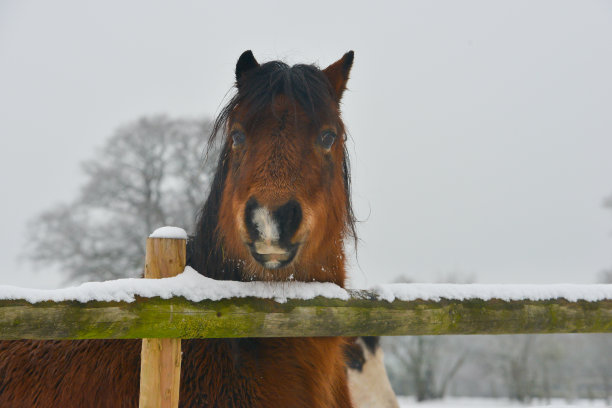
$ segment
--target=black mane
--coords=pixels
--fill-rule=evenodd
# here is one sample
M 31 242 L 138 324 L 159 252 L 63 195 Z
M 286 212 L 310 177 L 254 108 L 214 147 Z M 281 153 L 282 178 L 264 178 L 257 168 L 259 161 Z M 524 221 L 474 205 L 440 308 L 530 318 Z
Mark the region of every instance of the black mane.
M 188 254 L 187 263 L 203 275 L 220 280 L 242 280 L 240 260 L 224 259 L 223 251 L 217 230 L 219 210 L 224 183 L 228 170 L 228 160 L 231 147 L 225 136 L 228 121 L 238 105 L 248 107 L 246 123 L 257 124 L 259 116 L 267 113 L 277 95 L 284 95 L 294 102 L 296 109 L 298 105 L 317 125 L 334 119 L 337 114 L 337 104 L 332 86 L 323 72 L 314 65 L 301 64 L 290 66 L 280 61 L 270 61 L 250 71 L 236 83 L 237 91 L 215 119 L 208 143 L 208 153 L 221 136 L 222 144 L 217 167 L 209 195 L 201 211 L 195 231 L 195 235 L 188 244 Z M 351 199 L 350 166 L 347 149 L 345 144 L 343 159 L 343 175 L 345 191 L 347 197 L 346 208 L 347 217 L 345 225 L 345 233 L 357 243 L 357 237 Z
M 331 107 L 335 106 L 334 91 L 326 76 L 320 69 L 313 65 L 299 64 L 291 67 L 280 61 L 270 61 L 246 73 L 243 78 L 235 83 L 238 91 L 221 111 L 215 121 L 209 142 L 213 142 L 223 129 L 235 108 L 240 105 L 248 107 L 248 113 L 247 122 L 257 122 L 258 115 L 264 114 L 277 96 L 283 94 L 300 106 L 309 117 L 318 124 L 330 119 L 336 114 Z

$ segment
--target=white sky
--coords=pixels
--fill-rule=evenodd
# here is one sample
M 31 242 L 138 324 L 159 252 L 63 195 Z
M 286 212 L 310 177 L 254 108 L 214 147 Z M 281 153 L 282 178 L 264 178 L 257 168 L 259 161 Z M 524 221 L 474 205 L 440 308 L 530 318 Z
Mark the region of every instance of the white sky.
M 599 271 L 612 265 L 612 212 L 602 209 L 602 199 L 612 193 L 612 2 L 603 1 L 460 1 L 380 2 L 348 2 L 310 1 L 294 5 L 288 1 L 208 2 L 106 1 L 102 2 L 1 0 L 0 5 L 0 231 L 0 283 L 37 287 L 57 287 L 60 278 L 54 271 L 38 270 L 17 261 L 24 246 L 25 221 L 55 203 L 73 198 L 83 180 L 79 166 L 121 124 L 145 114 L 166 113 L 183 116 L 213 115 L 233 81 L 234 63 L 242 51 L 251 48 L 260 61 L 282 58 L 291 63 L 316 62 L 325 67 L 351 48 L 357 53 L 344 105 L 344 118 L 352 136 L 354 197 L 359 217 L 366 220 L 360 226 L 359 268 L 354 268 L 353 285 L 390 281 L 402 273 L 427 282 L 455 273 L 473 275 L 482 283 L 594 282 Z

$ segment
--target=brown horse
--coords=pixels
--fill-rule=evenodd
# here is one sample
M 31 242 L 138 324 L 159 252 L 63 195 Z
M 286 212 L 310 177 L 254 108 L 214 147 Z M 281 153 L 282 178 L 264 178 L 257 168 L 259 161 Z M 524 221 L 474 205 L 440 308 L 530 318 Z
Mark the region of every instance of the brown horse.
M 332 282 L 342 286 L 345 280 L 344 239 L 355 235 L 350 199 L 349 167 L 345 146 L 345 134 L 339 107 L 353 61 L 353 51 L 322 71 L 311 64 L 290 66 L 276 60 L 260 65 L 249 50 L 239 58 L 236 68 L 236 94 L 217 118 L 210 142 L 221 135 L 223 146 L 210 194 L 203 208 L 194 238 L 190 241 L 188 263 L 207 277 L 228 280 L 311 281 Z M 351 407 L 342 348 L 345 340 L 339 338 L 279 338 L 275 339 L 233 339 L 183 340 L 180 405 L 186 407 Z M 141 340 L 32 341 L 0 341 L 0 407 L 135 407 L 138 402 Z

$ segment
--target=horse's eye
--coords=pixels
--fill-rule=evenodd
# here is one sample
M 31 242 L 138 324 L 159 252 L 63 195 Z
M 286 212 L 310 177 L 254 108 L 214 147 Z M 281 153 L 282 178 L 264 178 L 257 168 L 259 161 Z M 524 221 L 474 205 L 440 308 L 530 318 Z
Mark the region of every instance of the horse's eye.
M 233 145 L 238 146 L 244 143 L 246 139 L 246 137 L 245 133 L 239 130 L 235 130 L 231 132 L 232 142 L 233 140 Z
M 331 148 L 336 139 L 336 135 L 333 131 L 329 130 L 326 130 L 321 133 L 318 138 L 317 141 L 320 146 L 327 150 Z

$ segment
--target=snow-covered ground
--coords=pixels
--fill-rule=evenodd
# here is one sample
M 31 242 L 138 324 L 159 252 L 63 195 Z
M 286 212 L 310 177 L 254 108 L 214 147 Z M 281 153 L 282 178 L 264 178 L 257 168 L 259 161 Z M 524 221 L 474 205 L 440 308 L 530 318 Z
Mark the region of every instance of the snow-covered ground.
M 602 400 L 596 400 L 592 401 L 586 400 L 576 400 L 571 403 L 561 399 L 553 399 L 550 404 L 543 402 L 535 402 L 529 405 L 524 405 L 504 399 L 470 398 L 448 398 L 443 400 L 418 403 L 411 397 L 398 397 L 401 408 L 415 407 L 424 408 L 448 408 L 452 407 L 473 408 L 488 408 L 511 407 L 519 408 L 524 407 L 606 407 L 611 407 Z

